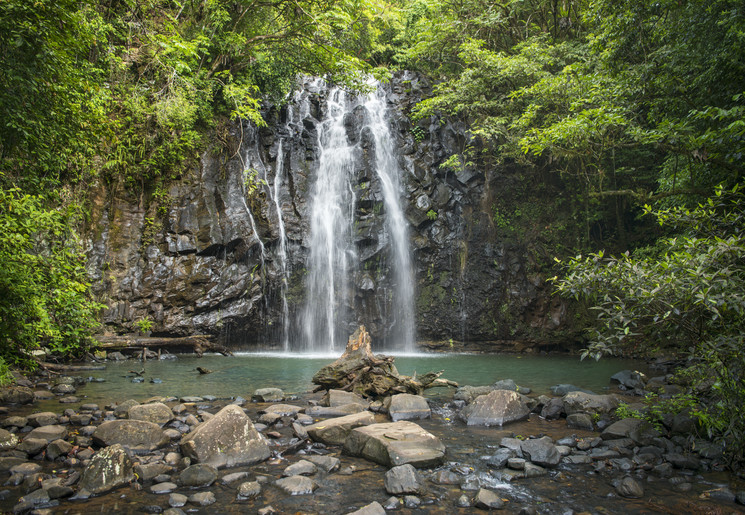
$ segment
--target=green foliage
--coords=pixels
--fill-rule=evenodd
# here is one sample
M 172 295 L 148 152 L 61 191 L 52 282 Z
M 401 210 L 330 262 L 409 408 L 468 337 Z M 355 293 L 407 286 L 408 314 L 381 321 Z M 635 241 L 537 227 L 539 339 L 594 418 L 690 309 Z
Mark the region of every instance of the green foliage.
M 152 329 L 153 325 L 153 321 L 148 318 L 150 317 L 146 317 L 136 320 L 135 325 L 140 332 L 144 334 L 149 333 Z
M 426 213 L 427 218 L 432 221 L 436 221 L 438 217 L 438 213 L 435 211 L 431 209 Z
M 629 405 L 624 402 L 620 402 L 614 413 L 616 417 L 620 419 L 631 418 L 635 418 L 640 419 L 644 418 L 641 412 L 637 410 L 631 409 Z
M 5 387 L 14 383 L 14 379 L 10 371 L 8 366 L 2 357 L 0 357 L 0 387 Z
M 745 388 L 742 383 L 745 367 L 743 348 L 745 329 L 745 216 L 745 196 L 738 186 L 730 190 L 717 189 L 716 195 L 692 209 L 680 207 L 657 211 L 647 208 L 647 212 L 656 216 L 660 224 L 673 227 L 678 234 L 660 240 L 655 247 L 616 257 L 606 257 L 603 252 L 568 260 L 564 277 L 552 279 L 561 295 L 585 300 L 598 315 L 591 331 L 591 343 L 582 353 L 597 359 L 606 354 L 647 353 L 661 347 L 689 354 L 691 360 L 688 372 L 694 384 L 701 386 L 699 417 L 711 434 L 729 440 L 732 460 L 745 461 L 745 412 Z
M 3 263 L 0 274 L 0 358 L 11 364 L 27 363 L 31 360 L 26 353 L 44 343 L 53 353 L 66 356 L 82 354 L 93 343 L 91 332 L 96 326 L 97 313 L 101 306 L 91 300 L 80 244 L 71 226 L 75 214 L 46 208 L 40 197 L 24 194 L 17 188 L 0 189 L 0 259 Z

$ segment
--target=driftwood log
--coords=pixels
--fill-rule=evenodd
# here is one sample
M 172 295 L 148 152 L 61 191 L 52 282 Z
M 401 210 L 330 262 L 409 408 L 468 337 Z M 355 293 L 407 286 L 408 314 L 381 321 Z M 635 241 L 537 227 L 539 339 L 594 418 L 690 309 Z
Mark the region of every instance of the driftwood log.
M 371 348 L 371 339 L 364 326 L 361 327 L 350 337 L 343 355 L 334 362 L 325 366 L 314 375 L 312 382 L 318 386 L 315 391 L 334 389 L 354 392 L 364 397 L 373 398 L 385 397 L 399 393 L 409 393 L 418 395 L 428 388 L 444 386 L 459 386 L 455 382 L 439 378 L 444 371 L 432 372 L 419 376 L 404 376 L 399 374 L 395 366 L 393 357 L 373 354 Z
M 232 356 L 233 354 L 230 350 L 202 335 L 171 338 L 127 336 L 118 336 L 98 337 L 99 348 L 108 352 L 118 351 L 141 352 L 148 350 L 154 350 L 163 349 L 176 352 L 193 352 L 200 358 L 204 352 L 214 352 L 222 354 L 226 356 Z

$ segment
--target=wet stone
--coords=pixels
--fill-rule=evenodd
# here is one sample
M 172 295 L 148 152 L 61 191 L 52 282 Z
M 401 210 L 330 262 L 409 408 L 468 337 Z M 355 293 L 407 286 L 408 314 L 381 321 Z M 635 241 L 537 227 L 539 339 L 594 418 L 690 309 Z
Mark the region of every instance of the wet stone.
M 278 388 L 263 388 L 255 390 L 252 396 L 252 400 L 255 402 L 280 402 L 284 400 L 285 396 L 284 392 Z
M 506 448 L 501 448 L 496 451 L 494 455 L 485 458 L 484 460 L 487 465 L 492 468 L 503 468 L 507 464 L 508 460 L 516 456 L 516 452 L 512 449 Z
M 213 504 L 216 502 L 216 498 L 213 492 L 201 492 L 193 494 L 188 498 L 189 502 L 201 506 L 208 506 Z
M 637 481 L 630 476 L 626 476 L 618 482 L 616 489 L 617 493 L 623 497 L 632 498 L 639 498 L 643 497 L 644 493 L 642 485 Z
M 741 490 L 736 493 L 736 502 L 742 505 L 745 505 L 745 490 Z
M 34 438 L 43 439 L 49 442 L 59 439 L 63 439 L 67 437 L 67 429 L 65 426 L 57 425 L 47 425 L 35 429 L 27 434 L 26 438 Z
M 29 425 L 34 427 L 38 427 L 50 425 L 57 424 L 58 420 L 57 414 L 50 412 L 33 413 L 27 417 Z
M 270 406 L 263 410 L 264 413 L 273 413 L 278 415 L 282 417 L 289 416 L 294 416 L 304 409 L 304 408 L 298 406 L 286 404 L 275 404 Z
M 185 495 L 177 493 L 171 493 L 169 497 L 169 506 L 175 508 L 179 508 L 185 506 L 188 501 L 188 497 Z
M 304 458 L 327 472 L 331 472 L 339 468 L 340 464 L 340 460 L 338 458 L 330 456 L 313 456 L 311 455 Z
M 395 496 L 392 496 L 387 499 L 383 505 L 384 510 L 395 510 L 401 507 L 402 503 L 402 502 L 399 498 Z
M 220 479 L 221 483 L 225 485 L 229 485 L 233 483 L 246 478 L 249 477 L 249 473 L 246 471 L 241 472 L 237 472 L 225 475 Z
M 545 437 L 536 439 L 530 439 L 522 442 L 521 447 L 523 455 L 535 464 L 550 467 L 556 466 L 561 460 L 561 456 L 553 443 L 551 437 Z
M 238 488 L 237 495 L 237 500 L 245 500 L 254 498 L 259 496 L 261 492 L 261 485 L 255 481 L 242 483 Z
M 0 421 L 0 426 L 4 427 L 12 427 L 21 428 L 27 425 L 28 421 L 27 417 L 19 416 L 10 416 Z
M 358 404 L 367 409 L 370 403 L 360 396 L 354 393 L 335 389 L 330 389 L 323 397 L 321 402 L 322 406 L 335 407 L 351 404 Z
M 455 473 L 448 469 L 449 470 L 440 470 L 433 473 L 430 479 L 433 483 L 441 485 L 459 485 L 462 480 L 461 476 Z
M 514 470 L 525 470 L 526 460 L 522 458 L 510 458 L 507 462 L 507 467 Z
M 10 470 L 10 474 L 19 474 L 24 477 L 33 474 L 40 472 L 42 467 L 36 463 L 26 462 L 28 463 L 23 463 L 13 466 Z
M 303 476 L 308 476 L 313 475 L 317 473 L 317 469 L 316 465 L 306 460 L 302 460 L 285 468 L 282 475 L 285 477 L 298 475 Z
M 474 501 L 474 505 L 479 508 L 488 510 L 493 509 L 502 509 L 505 504 L 504 502 L 497 493 L 483 488 L 478 491 Z
M 182 485 L 190 487 L 209 487 L 217 478 L 217 470 L 213 467 L 207 464 L 195 464 L 184 469 L 179 476 L 179 479 Z
M 33 456 L 37 454 L 44 449 L 47 445 L 47 439 L 31 438 L 25 438 L 21 443 L 16 446 L 16 449 L 27 453 L 28 455 Z
M 387 471 L 384 478 L 384 483 L 387 493 L 395 495 L 398 494 L 423 494 L 425 490 L 422 478 L 413 466 L 409 464 L 394 467 Z
M 522 420 L 529 416 L 530 410 L 519 394 L 515 392 L 507 390 L 494 390 L 488 394 L 477 397 L 474 401 L 463 409 L 459 416 L 468 425 L 501 426 L 507 423 Z
M 381 504 L 377 502 L 373 502 L 355 511 L 349 513 L 348 515 L 385 515 L 386 511 Z
M 274 483 L 287 493 L 291 495 L 306 495 L 314 493 L 312 492 L 319 486 L 311 479 L 304 476 L 290 476 L 278 480 Z
M 154 403 L 144 404 L 133 406 L 128 410 L 128 418 L 134 420 L 141 420 L 151 422 L 163 426 L 175 417 L 170 408 L 164 404 L 159 402 Z
M 164 494 L 173 492 L 177 487 L 176 483 L 168 482 L 162 482 L 153 485 L 149 488 L 150 492 L 154 494 Z
M 417 395 L 405 394 L 399 394 L 391 397 L 390 405 L 388 409 L 390 417 L 394 422 L 400 420 L 408 420 L 425 419 L 431 417 L 431 410 L 425 398 Z
M 354 403 L 344 405 L 331 407 L 317 406 L 310 407 L 305 410 L 306 414 L 312 417 L 339 417 L 362 412 L 366 412 L 366 408 L 360 404 Z
M 416 496 L 410 495 L 406 495 L 403 499 L 404 506 L 408 508 L 416 508 L 420 506 L 422 502 L 420 498 Z
M 41 507 L 49 504 L 51 500 L 47 492 L 42 489 L 38 489 L 29 493 L 20 498 L 18 502 L 13 509 L 13 513 L 24 513 L 36 507 Z
M 365 411 L 360 413 L 329 419 L 307 426 L 306 430 L 312 439 L 329 445 L 343 445 L 351 431 L 355 428 L 374 423 L 375 418 L 371 412 Z
M 582 413 L 574 413 L 567 416 L 566 421 L 569 428 L 581 429 L 590 431 L 594 429 L 592 418 L 588 414 Z
M 96 453 L 84 471 L 78 485 L 80 491 L 84 491 L 91 495 L 101 494 L 128 483 L 134 479 L 133 465 L 129 456 L 121 445 L 113 445 Z
M 142 481 L 148 481 L 160 475 L 169 473 L 172 469 L 171 467 L 163 463 L 149 463 L 147 464 L 136 464 L 134 467 L 134 471 Z
M 529 462 L 525 462 L 524 467 L 524 477 L 529 478 L 540 477 L 548 474 L 548 471 L 544 468 L 538 465 Z
M 407 421 L 400 421 L 391 423 L 374 424 L 357 428 L 351 431 L 344 444 L 344 450 L 354 456 L 359 456 L 389 467 L 410 463 L 416 467 L 429 467 L 438 465 L 444 460 L 445 447 L 436 436 L 426 431 L 415 423 Z

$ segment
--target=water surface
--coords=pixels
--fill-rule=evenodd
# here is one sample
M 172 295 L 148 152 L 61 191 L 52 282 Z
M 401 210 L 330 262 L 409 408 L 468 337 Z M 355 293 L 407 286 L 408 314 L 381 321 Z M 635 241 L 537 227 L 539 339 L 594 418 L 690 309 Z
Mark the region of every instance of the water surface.
M 298 356 L 271 354 L 245 354 L 229 357 L 208 354 L 200 358 L 191 355 L 180 355 L 176 360 L 109 362 L 105 371 L 88 372 L 84 375 L 106 380 L 101 383 L 92 383 L 80 389 L 78 393 L 96 402 L 121 400 L 123 398 L 146 399 L 153 396 L 193 396 L 212 395 L 222 399 L 240 396 L 247 398 L 258 388 L 277 387 L 288 393 L 304 393 L 313 389 L 312 376 L 323 366 L 335 360 L 334 356 Z M 608 387 L 610 376 L 623 369 L 644 369 L 644 363 L 639 361 L 611 359 L 596 361 L 580 361 L 577 357 L 560 355 L 552 356 L 445 354 L 396 356 L 395 364 L 401 374 L 409 375 L 444 370 L 442 377 L 455 381 L 462 385 L 487 385 L 502 379 L 513 379 L 518 385 L 531 388 L 536 394 L 548 393 L 550 386 L 561 383 L 569 383 L 601 393 Z M 134 372 L 142 372 L 144 383 L 133 383 Z M 433 389 L 429 395 L 448 395 L 448 389 Z M 209 369 L 212 373 L 204 375 L 196 371 L 197 367 Z

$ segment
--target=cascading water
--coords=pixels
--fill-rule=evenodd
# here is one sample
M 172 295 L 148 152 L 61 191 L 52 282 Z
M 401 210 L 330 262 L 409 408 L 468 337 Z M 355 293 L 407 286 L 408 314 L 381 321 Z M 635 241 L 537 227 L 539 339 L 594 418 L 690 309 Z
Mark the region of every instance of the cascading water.
M 386 214 L 386 227 L 390 235 L 393 266 L 395 280 L 392 313 L 396 318 L 393 322 L 393 329 L 390 339 L 395 342 L 395 349 L 411 353 L 415 347 L 415 326 L 413 273 L 407 227 L 407 223 L 401 204 L 400 170 L 393 152 L 394 145 L 385 116 L 386 110 L 384 93 L 379 90 L 367 98 L 364 104 L 370 116 L 370 127 L 375 139 L 376 171 L 381 181 Z
M 287 290 L 289 278 L 288 258 L 287 249 L 287 237 L 282 212 L 280 201 L 281 188 L 284 175 L 284 164 L 283 139 L 280 139 L 278 145 L 275 172 L 273 185 L 271 189 L 271 196 L 278 220 L 277 224 L 279 233 L 279 237 L 277 253 L 281 277 L 280 291 L 282 308 L 282 330 L 281 341 L 282 347 L 285 352 L 289 351 L 289 332 L 290 328 L 289 309 L 287 298 Z
M 306 304 L 303 315 L 304 350 L 318 352 L 334 352 L 337 341 L 343 341 L 343 326 L 351 301 L 348 291 L 348 281 L 357 260 L 353 239 L 353 220 L 355 204 L 355 196 L 351 180 L 354 162 L 353 146 L 348 141 L 344 125 L 344 115 L 349 109 L 347 94 L 339 89 L 332 89 L 328 96 L 328 113 L 318 130 L 319 146 L 321 152 L 318 171 L 311 197 L 310 226 L 310 252 L 307 262 Z
M 415 342 L 414 290 L 406 221 L 401 204 L 400 170 L 393 149 L 394 145 L 386 118 L 385 93 L 379 89 L 366 97 L 351 97 L 341 89 L 333 88 L 328 92 L 327 113 L 317 130 L 320 152 L 319 166 L 311 194 L 309 252 L 307 264 L 306 304 L 303 313 L 304 351 L 335 352 L 342 346 L 354 325 L 352 310 L 354 306 L 354 276 L 360 272 L 360 261 L 355 242 L 356 202 L 354 174 L 361 151 L 361 142 L 349 140 L 348 117 L 360 116 L 360 107 L 364 111 L 365 129 L 373 137 L 375 172 L 380 182 L 384 208 L 385 228 L 390 249 L 389 263 L 393 278 L 390 292 L 383 288 L 375 293 L 389 294 L 390 309 L 385 322 L 389 329 L 390 351 L 413 351 Z

